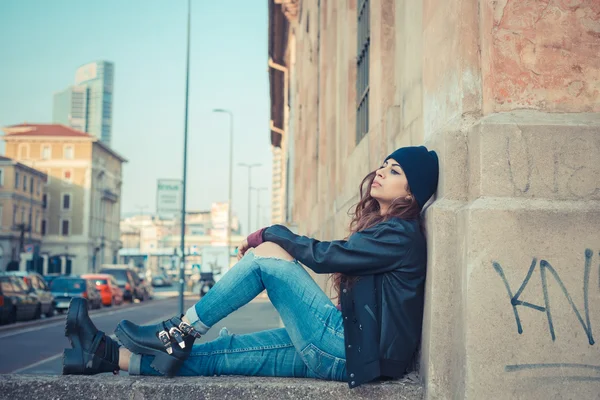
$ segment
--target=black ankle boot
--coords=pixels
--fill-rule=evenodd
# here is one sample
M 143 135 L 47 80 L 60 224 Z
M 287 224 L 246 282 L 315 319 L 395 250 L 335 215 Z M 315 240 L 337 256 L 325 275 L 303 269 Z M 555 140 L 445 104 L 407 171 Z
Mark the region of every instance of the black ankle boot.
M 121 344 L 133 353 L 155 356 L 151 366 L 157 371 L 167 376 L 172 376 L 176 375 L 184 361 L 187 359 L 190 353 L 195 339 L 201 336 L 193 327 L 181 320 L 181 317 L 174 317 L 155 325 L 143 326 L 139 326 L 127 320 L 121 321 L 116 328 L 115 333 Z
M 70 303 L 66 319 L 65 330 L 65 334 L 68 338 L 72 347 L 71 349 L 65 349 L 63 355 L 63 375 L 78 374 L 91 375 L 106 372 L 112 372 L 117 374 L 119 370 L 119 345 L 113 340 L 95 327 L 88 315 L 88 304 L 86 299 L 82 298 L 73 298 Z

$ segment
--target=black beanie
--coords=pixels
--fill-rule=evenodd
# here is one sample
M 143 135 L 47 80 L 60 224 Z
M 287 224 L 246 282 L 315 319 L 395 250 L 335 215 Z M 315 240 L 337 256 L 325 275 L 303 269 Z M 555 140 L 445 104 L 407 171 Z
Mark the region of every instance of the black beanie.
M 420 208 L 422 208 L 431 196 L 435 193 L 437 189 L 439 170 L 439 164 L 438 157 L 435 151 L 430 151 L 424 146 L 416 147 L 405 147 L 397 149 L 386 158 L 386 161 L 391 158 L 395 160 L 399 163 L 405 174 L 411 191 L 415 198 Z

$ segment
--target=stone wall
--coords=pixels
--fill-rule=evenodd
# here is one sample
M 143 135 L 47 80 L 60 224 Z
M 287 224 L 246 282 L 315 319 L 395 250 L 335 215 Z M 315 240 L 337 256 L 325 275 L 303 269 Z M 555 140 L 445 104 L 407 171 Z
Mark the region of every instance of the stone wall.
M 421 369 L 428 399 L 467 398 L 597 398 L 600 375 L 600 349 L 597 344 L 600 315 L 600 109 L 600 2 L 593 0 L 370 0 L 371 25 L 369 133 L 357 144 L 355 138 L 356 94 L 356 1 L 303 0 L 291 33 L 295 40 L 293 99 L 294 182 L 293 219 L 302 233 L 324 240 L 347 236 L 348 209 L 356 202 L 359 182 L 398 146 L 425 144 L 438 152 L 442 168 L 436 201 L 425 211 L 429 258 Z
M 597 165 L 600 158 L 600 117 L 596 114 L 548 114 L 530 110 L 484 116 L 466 129 L 439 135 L 434 147 L 439 151 L 444 170 L 436 201 L 427 212 L 429 259 L 421 373 L 426 381 L 427 398 L 596 398 L 599 378 L 600 350 L 597 346 L 600 297 L 600 183 Z
M 484 113 L 512 110 L 519 108 L 536 109 L 554 112 L 600 112 L 600 106 L 600 2 L 595 0 L 502 0 L 500 1 L 481 1 L 481 42 L 488 45 L 481 47 L 484 87 Z
M 588 31 L 599 20 L 597 1 L 481 1 L 477 4 L 458 0 L 438 6 L 424 4 L 423 61 L 425 141 L 440 154 L 442 172 L 436 201 L 427 212 L 429 259 L 421 373 L 426 384 L 427 398 L 437 399 L 456 398 L 595 398 L 598 394 L 600 352 L 592 328 L 600 322 L 600 311 L 593 308 L 600 303 L 599 272 L 600 258 L 600 173 L 596 166 L 600 158 L 600 115 L 596 113 L 600 104 L 598 85 L 600 40 Z M 580 91 L 573 91 L 577 78 L 585 82 Z

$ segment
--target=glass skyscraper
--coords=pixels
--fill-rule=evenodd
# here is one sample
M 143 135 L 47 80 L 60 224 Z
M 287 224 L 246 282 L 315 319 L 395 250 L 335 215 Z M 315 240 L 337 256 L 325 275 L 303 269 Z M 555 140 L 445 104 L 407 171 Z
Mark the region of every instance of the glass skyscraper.
M 105 144 L 110 146 L 112 135 L 112 103 L 114 72 L 114 64 L 106 61 L 98 61 L 83 65 L 77 69 L 75 76 L 75 85 L 55 94 L 54 99 L 53 122 L 60 123 L 85 132 L 97 137 Z
M 87 110 L 88 88 L 84 85 L 73 85 L 60 92 L 54 94 L 53 111 L 53 122 L 62 124 L 84 132 L 88 132 L 87 119 Z

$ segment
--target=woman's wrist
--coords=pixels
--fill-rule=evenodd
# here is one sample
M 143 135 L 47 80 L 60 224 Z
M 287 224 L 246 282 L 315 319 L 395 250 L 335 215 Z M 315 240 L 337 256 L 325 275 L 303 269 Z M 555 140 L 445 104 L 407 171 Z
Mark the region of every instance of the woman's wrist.
M 264 242 L 263 237 L 263 233 L 266 228 L 262 228 L 262 229 L 256 231 L 249 235 L 247 239 L 249 249 L 250 248 L 254 248 L 263 243 Z

